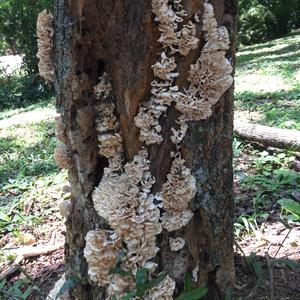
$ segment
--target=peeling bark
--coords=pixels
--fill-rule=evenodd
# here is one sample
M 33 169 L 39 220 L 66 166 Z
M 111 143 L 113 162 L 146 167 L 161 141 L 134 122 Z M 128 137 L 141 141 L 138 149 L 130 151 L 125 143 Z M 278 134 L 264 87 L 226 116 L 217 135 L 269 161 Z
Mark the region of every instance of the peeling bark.
M 93 191 L 100 181 L 108 160 L 99 156 L 96 127 L 97 107 L 99 103 L 93 94 L 93 87 L 98 83 L 98 79 L 105 71 L 110 75 L 114 96 L 119 117 L 121 133 L 124 141 L 125 157 L 126 161 L 131 161 L 134 155 L 140 150 L 139 131 L 134 122 L 140 103 L 149 99 L 153 77 L 152 67 L 162 50 L 158 42 L 159 34 L 151 12 L 151 1 L 129 0 L 88 0 L 55 0 L 55 49 L 57 107 L 66 128 L 66 144 L 71 155 L 72 160 L 69 176 L 72 188 L 72 211 L 66 222 L 67 227 L 66 246 L 66 277 L 77 276 L 82 280 L 71 293 L 73 299 L 105 299 L 105 289 L 90 284 L 87 274 L 87 264 L 83 256 L 86 235 L 89 230 L 98 229 L 108 229 L 108 225 L 95 211 L 91 197 Z M 233 218 L 232 177 L 232 148 L 233 91 L 231 87 L 214 107 L 212 116 L 207 120 L 189 123 L 189 130 L 182 144 L 183 157 L 197 180 L 197 194 L 189 206 L 194 212 L 194 217 L 186 227 L 171 233 L 164 231 L 158 238 L 159 252 L 156 258 L 160 270 L 165 270 L 176 283 L 176 294 L 182 290 L 184 277 L 187 272 L 191 274 L 199 269 L 194 287 L 206 286 L 210 289 L 207 299 L 223 299 L 225 290 L 230 287 L 234 279 L 232 222 Z M 170 152 L 175 150 L 175 145 L 170 142 L 170 128 L 176 127 L 175 120 L 181 114 L 172 106 L 161 122 L 163 140 L 162 144 L 148 147 L 151 163 L 151 171 L 156 180 L 153 193 L 160 190 L 165 181 L 171 165 Z M 227 57 L 234 62 L 235 42 L 235 0 L 213 0 L 213 4 L 218 24 L 227 26 L 231 40 L 231 48 Z M 194 50 L 177 65 L 181 75 L 175 83 L 180 87 L 186 87 L 189 66 L 196 61 L 204 44 L 200 31 L 197 36 L 201 41 L 198 48 Z M 203 7 L 202 0 L 186 0 L 183 5 L 190 17 Z M 184 247 L 177 252 L 170 251 L 169 238 L 183 237 L 186 242 Z

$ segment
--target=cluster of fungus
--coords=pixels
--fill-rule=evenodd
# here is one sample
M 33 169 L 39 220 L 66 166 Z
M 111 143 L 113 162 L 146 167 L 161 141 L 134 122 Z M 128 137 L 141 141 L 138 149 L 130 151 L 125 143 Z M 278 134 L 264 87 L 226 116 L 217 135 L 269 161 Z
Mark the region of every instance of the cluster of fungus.
M 55 117 L 56 123 L 55 133 L 56 137 L 60 142 L 56 147 L 54 151 L 54 157 L 57 164 L 61 169 L 70 169 L 72 160 L 71 153 L 68 149 L 67 145 L 66 144 L 67 140 L 66 129 L 62 119 L 62 115 L 59 115 Z
M 170 171 L 170 172 L 167 176 L 167 181 L 163 184 L 162 189 L 160 193 L 160 197 L 162 201 L 163 205 L 164 212 L 161 219 L 163 228 L 167 229 L 169 231 L 174 231 L 179 229 L 184 226 L 189 222 L 193 215 L 192 211 L 188 207 L 189 202 L 195 197 L 196 193 L 196 182 L 195 178 L 191 174 L 190 169 L 184 165 L 185 162 L 178 153 L 174 158 Z
M 176 80 L 180 75 L 177 69 L 177 62 L 181 56 L 186 56 L 198 46 L 197 27 L 191 20 L 186 20 L 187 14 L 184 10 L 180 0 L 152 0 L 152 9 L 161 34 L 158 42 L 162 44 L 163 50 L 157 62 L 152 66 L 154 77 L 149 101 L 142 104 L 135 119 L 135 124 L 140 130 L 139 140 L 147 145 L 160 144 L 162 140 L 160 120 L 163 115 L 167 115 L 169 106 L 173 105 L 181 114 L 176 121 L 177 126 L 170 131 L 172 141 L 176 146 L 176 153 L 171 153 L 172 165 L 160 192 L 156 195 L 152 195 L 152 186 L 156 182 L 150 171 L 149 153 L 144 147 L 135 155 L 132 161 L 125 163 L 122 139 L 113 101 L 112 88 L 108 75 L 104 73 L 94 88 L 94 93 L 99 102 L 99 116 L 97 125 L 99 144 L 99 154 L 108 159 L 108 167 L 104 169 L 104 174 L 100 183 L 95 189 L 92 196 L 95 209 L 99 215 L 107 221 L 111 230 L 91 230 L 86 237 L 86 246 L 84 252 L 89 268 L 89 278 L 100 286 L 107 286 L 108 299 L 115 297 L 119 299 L 135 286 L 132 278 L 126 278 L 112 272 L 121 251 L 125 249 L 126 253 L 121 259 L 120 268 L 135 275 L 139 268 L 148 268 L 151 277 L 157 266 L 152 260 L 160 249 L 156 245 L 156 238 L 163 229 L 172 232 L 184 227 L 194 217 L 188 203 L 196 196 L 196 181 L 180 152 L 182 142 L 189 128 L 188 121 L 197 121 L 208 118 L 212 113 L 212 107 L 232 84 L 231 66 L 225 55 L 229 47 L 229 37 L 225 26 L 218 27 L 213 11 L 213 6 L 205 1 L 202 30 L 206 42 L 198 60 L 191 65 L 188 77 L 189 87 L 182 90 L 176 85 Z M 176 283 L 168 276 L 146 294 L 144 299 L 172 299 Z M 185 239 L 178 237 L 169 241 L 171 251 L 179 251 L 185 246 Z M 200 21 L 197 13 L 193 19 Z
M 189 52 L 197 47 L 199 40 L 196 36 L 196 26 L 190 21 L 179 29 L 179 24 L 184 22 L 184 17 L 187 15 L 181 4 L 181 0 L 173 1 L 173 5 L 170 5 L 168 0 L 152 0 L 152 11 L 155 15 L 155 21 L 158 22 L 158 28 L 161 34 L 158 41 L 162 44 L 164 51 L 161 53 L 160 58 L 152 67 L 154 72 L 154 79 L 151 84 L 151 99 L 141 107 L 139 112 L 135 119 L 135 124 L 140 130 L 140 140 L 148 145 L 153 144 L 158 144 L 162 142 L 161 129 L 159 122 L 159 118 L 167 112 L 168 106 L 186 96 L 179 91 L 178 86 L 174 83 L 179 74 L 176 70 L 177 66 L 175 56 L 176 52 L 186 57 Z
M 44 78 L 47 81 L 54 81 L 54 76 L 55 74 L 53 60 L 53 36 L 54 32 L 52 24 L 53 20 L 53 16 L 45 10 L 38 14 L 37 23 L 37 29 L 38 47 L 38 51 L 37 56 L 39 60 L 38 66 L 39 68 L 39 72 L 40 76 Z

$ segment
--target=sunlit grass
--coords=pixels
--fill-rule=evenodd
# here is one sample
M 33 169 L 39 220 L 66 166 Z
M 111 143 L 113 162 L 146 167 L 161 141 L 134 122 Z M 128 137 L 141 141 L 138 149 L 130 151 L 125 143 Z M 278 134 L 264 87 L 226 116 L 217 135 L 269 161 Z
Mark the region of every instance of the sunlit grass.
M 300 34 L 295 34 L 290 36 L 265 43 L 242 48 L 237 54 L 236 82 L 235 89 L 236 108 L 239 110 L 257 111 L 261 113 L 261 117 L 258 121 L 263 124 L 285 128 L 297 129 L 300 130 L 300 114 L 299 116 L 300 105 Z
M 53 158 L 53 151 L 56 143 L 53 130 L 54 124 L 54 109 L 49 107 L 42 109 L 37 109 L 33 111 L 20 113 L 19 115 L 14 115 L 9 118 L 0 121 L 0 187 L 8 183 L 14 181 L 23 180 L 28 177 L 28 179 L 34 176 L 46 175 L 58 171 Z
M 56 165 L 53 154 L 56 143 L 54 132 L 54 121 L 55 111 L 53 105 L 43 103 L 31 106 L 21 110 L 12 110 L 1 113 L 0 118 L 0 232 L 14 231 L 21 225 L 34 226 L 41 221 L 43 214 L 39 216 L 31 216 L 24 213 L 24 202 L 37 200 L 37 195 L 32 196 L 33 191 L 43 183 L 43 190 L 47 191 L 47 186 L 55 182 L 57 177 L 60 184 L 66 179 L 62 180 L 62 174 Z M 49 201 L 49 195 L 46 194 L 39 200 L 41 207 L 44 200 Z

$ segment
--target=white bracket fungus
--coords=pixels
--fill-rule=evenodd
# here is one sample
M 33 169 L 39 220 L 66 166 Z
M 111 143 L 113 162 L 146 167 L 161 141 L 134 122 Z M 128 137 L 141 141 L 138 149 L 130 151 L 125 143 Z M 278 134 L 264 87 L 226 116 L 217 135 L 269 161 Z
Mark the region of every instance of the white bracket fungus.
M 98 84 L 94 86 L 94 94 L 96 95 L 97 99 L 103 98 L 104 99 L 108 98 L 112 91 L 112 88 L 110 80 L 107 73 L 105 71 L 99 79 L 99 83 Z
M 191 65 L 188 79 L 191 83 L 187 92 L 188 97 L 184 98 L 176 103 L 176 108 L 184 114 L 188 120 L 198 121 L 210 117 L 212 113 L 212 106 L 218 101 L 225 91 L 229 89 L 233 82 L 233 79 L 231 75 L 232 67 L 225 55 L 228 49 L 230 44 L 228 32 L 225 26 L 218 27 L 213 11 L 213 7 L 210 3 L 205 3 L 204 6 L 203 25 L 202 29 L 205 34 L 205 39 L 206 43 L 203 48 L 200 57 L 195 64 Z
M 163 202 L 163 209 L 170 213 L 175 212 L 180 212 L 187 209 L 189 201 L 195 197 L 196 193 L 196 182 L 195 178 L 191 174 L 190 169 L 184 165 L 185 161 L 180 157 L 180 154 L 175 155 L 170 171 L 170 172 L 167 176 L 167 181 L 163 184 L 162 189 L 160 193 L 161 198 Z
M 61 115 L 59 115 L 55 117 L 56 123 L 55 129 L 55 133 L 56 137 L 60 142 L 65 143 L 67 142 L 66 132 L 65 125 L 63 123 Z
M 72 204 L 73 203 L 69 200 L 65 200 L 63 201 L 62 201 L 58 204 L 59 210 L 60 213 L 63 218 L 67 219 L 71 212 Z
M 54 81 L 55 73 L 53 61 L 53 38 L 54 32 L 52 24 L 53 20 L 53 17 L 51 13 L 47 13 L 47 9 L 38 14 L 37 23 L 37 30 L 36 30 L 38 41 L 38 51 L 37 56 L 39 60 L 38 66 L 39 68 L 39 72 L 40 76 L 44 78 L 47 81 Z
M 170 232 L 178 230 L 183 227 L 187 225 L 193 217 L 194 216 L 193 212 L 189 209 L 187 209 L 180 212 L 173 212 L 171 213 L 167 212 L 163 213 L 162 217 L 161 218 L 161 223 L 163 228 Z
M 156 237 L 163 228 L 170 232 L 186 226 L 193 217 L 193 213 L 187 206 L 196 194 L 196 181 L 179 153 L 182 141 L 188 129 L 188 121 L 197 121 L 208 118 L 212 113 L 212 107 L 232 84 L 232 66 L 225 56 L 229 46 L 228 30 L 223 26 L 218 27 L 213 11 L 213 6 L 205 1 L 202 30 L 206 41 L 198 60 L 190 68 L 188 79 L 190 84 L 187 90 L 181 91 L 175 83 L 176 78 L 180 75 L 177 70 L 176 55 L 187 56 L 192 50 L 197 48 L 199 41 L 196 35 L 200 20 L 197 12 L 193 20 L 185 20 L 187 13 L 183 10 L 182 0 L 152 0 L 152 9 L 161 34 L 159 40 L 164 50 L 159 59 L 153 66 L 154 79 L 151 83 L 151 96 L 148 102 L 142 104 L 134 121 L 140 132 L 139 140 L 148 145 L 162 143 L 160 119 L 167 111 L 168 107 L 174 105 L 183 114 L 176 120 L 177 128 L 171 128 L 171 140 L 176 146 L 178 153 L 174 155 L 170 171 L 160 193 L 155 197 L 150 193 L 155 180 L 150 172 L 150 163 L 147 150 L 143 149 L 129 162 L 123 165 L 123 149 L 122 140 L 114 106 L 111 102 L 112 88 L 108 75 L 104 73 L 94 88 L 95 97 L 100 100 L 97 127 L 99 138 L 100 155 L 108 158 L 109 164 L 98 187 L 94 191 L 92 196 L 96 212 L 107 221 L 113 233 L 103 230 L 91 231 L 87 234 L 84 254 L 88 263 L 90 279 L 102 286 L 108 284 L 108 299 L 115 295 L 118 299 L 135 286 L 133 280 L 126 280 L 120 275 L 111 273 L 111 269 L 115 262 L 121 244 L 126 250 L 126 256 L 122 259 L 121 268 L 134 274 L 141 267 L 148 268 L 151 275 L 155 270 L 156 264 L 150 260 L 155 257 L 159 250 L 156 246 Z M 148 300 L 173 299 L 175 283 L 170 277 L 166 277 L 159 285 L 151 289 L 144 298 Z M 184 247 L 186 241 L 181 237 L 169 240 L 171 251 L 178 251 Z M 155 204 L 154 198 L 161 200 L 162 204 Z M 162 214 L 159 208 L 163 209 Z
M 169 241 L 171 251 L 177 252 L 178 251 L 182 249 L 185 245 L 185 240 L 183 238 L 179 237 L 178 237 L 174 239 L 172 238 L 170 238 Z
M 71 155 L 67 147 L 64 143 L 61 143 L 56 146 L 54 153 L 54 157 L 57 164 L 60 168 L 65 169 L 70 169 L 71 165 Z
M 156 256 L 158 249 L 155 243 L 157 234 L 161 233 L 161 226 L 159 222 L 160 211 L 153 203 L 154 198 L 150 193 L 154 180 L 149 171 L 150 166 L 147 157 L 147 150 L 141 150 L 134 158 L 132 162 L 128 163 L 124 166 L 124 170 L 121 174 L 105 173 L 102 180 L 93 193 L 94 206 L 99 215 L 106 219 L 112 228 L 124 241 L 127 247 L 127 252 L 126 254 L 127 260 L 124 264 L 124 268 L 129 269 L 135 273 L 138 267 L 143 267 L 147 261 Z
M 149 291 L 145 298 L 145 300 L 173 300 L 173 295 L 175 288 L 175 281 L 168 276 L 163 280 L 163 281 Z
M 115 111 L 115 105 L 107 100 L 111 95 L 112 89 L 110 81 L 107 73 L 103 73 L 103 75 L 99 78 L 99 82 L 94 88 L 94 93 L 98 100 L 102 100 L 98 107 L 98 117 L 96 122 L 97 126 L 99 145 L 99 154 L 109 159 L 109 167 L 111 171 L 115 172 L 121 169 L 122 164 L 123 150 L 123 140 L 120 133 L 119 127 L 119 123 L 114 113 Z
M 120 240 L 115 234 L 111 234 L 111 232 L 104 230 L 92 230 L 87 233 L 86 238 L 86 246 L 84 250 L 84 255 L 87 261 L 89 267 L 88 272 L 90 279 L 99 284 L 97 285 L 104 286 L 110 283 L 113 275 L 110 270 L 115 266 L 119 254 L 120 246 Z

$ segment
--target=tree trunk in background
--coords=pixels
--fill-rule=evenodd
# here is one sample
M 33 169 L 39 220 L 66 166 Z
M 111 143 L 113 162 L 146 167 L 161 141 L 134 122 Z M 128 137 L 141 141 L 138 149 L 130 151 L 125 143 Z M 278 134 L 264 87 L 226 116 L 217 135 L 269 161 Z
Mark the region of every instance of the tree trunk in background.
M 108 160 L 99 156 L 98 140 L 95 121 L 97 117 L 96 107 L 98 103 L 93 94 L 93 88 L 98 82 L 98 78 L 106 71 L 110 76 L 118 112 L 125 151 L 126 161 L 131 161 L 143 145 L 139 140 L 139 129 L 135 126 L 134 119 L 138 112 L 140 103 L 149 99 L 153 77 L 152 65 L 157 61 L 157 55 L 162 52 L 162 46 L 157 41 L 160 35 L 151 8 L 151 1 L 129 0 L 55 0 L 55 52 L 57 107 L 62 116 L 67 132 L 67 145 L 72 157 L 72 166 L 69 171 L 73 203 L 71 213 L 66 222 L 67 229 L 65 254 L 66 266 L 66 277 L 77 276 L 81 279 L 72 292 L 72 299 L 105 299 L 105 289 L 96 286 L 88 280 L 87 263 L 83 255 L 86 233 L 92 229 L 107 228 L 107 224 L 95 211 L 91 195 L 95 187 L 99 185 Z M 160 249 L 155 259 L 159 266 L 158 270 L 165 270 L 176 283 L 176 295 L 183 289 L 184 275 L 199 269 L 194 287 L 207 286 L 209 291 L 206 299 L 224 299 L 224 293 L 231 285 L 234 279 L 233 244 L 233 228 L 234 206 L 232 194 L 232 148 L 233 116 L 233 88 L 229 88 L 213 108 L 213 114 L 208 119 L 196 122 L 189 122 L 189 129 L 182 143 L 182 153 L 187 165 L 196 179 L 197 194 L 189 206 L 194 211 L 194 217 L 186 226 L 175 232 L 163 231 L 158 237 L 157 242 Z M 157 179 L 152 192 L 157 193 L 164 183 L 171 166 L 170 152 L 176 150 L 170 139 L 170 130 L 179 114 L 172 106 L 162 124 L 163 144 L 147 147 L 150 157 L 152 174 Z M 214 6 L 215 16 L 219 25 L 225 25 L 229 32 L 231 45 L 226 58 L 234 62 L 235 36 L 235 7 L 234 0 L 214 0 L 209 2 Z M 199 47 L 178 62 L 178 68 L 183 75 L 178 79 L 177 85 L 184 86 L 187 81 L 189 66 L 197 61 L 204 43 L 201 33 Z M 183 2 L 189 18 L 199 10 L 203 13 L 203 0 L 187 0 Z M 178 252 L 169 251 L 169 237 L 183 237 L 187 245 Z

